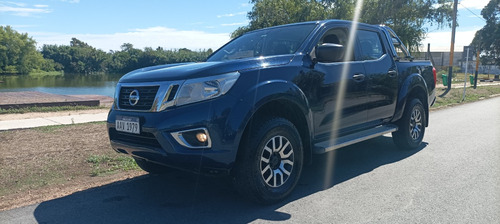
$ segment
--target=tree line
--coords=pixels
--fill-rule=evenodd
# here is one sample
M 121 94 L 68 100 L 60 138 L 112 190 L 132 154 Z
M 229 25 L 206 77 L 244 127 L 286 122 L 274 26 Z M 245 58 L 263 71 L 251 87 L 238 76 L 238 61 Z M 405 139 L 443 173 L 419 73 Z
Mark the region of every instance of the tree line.
M 121 44 L 121 50 L 105 52 L 90 45 L 76 38 L 72 38 L 69 45 L 44 45 L 39 52 L 36 48 L 36 42 L 27 33 L 23 34 L 19 33 L 8 26 L 4 27 L 0 25 L 0 74 L 27 74 L 31 72 L 37 72 L 44 71 L 48 72 L 55 71 L 64 71 L 64 73 L 75 74 L 117 73 L 123 74 L 136 69 L 149 66 L 174 63 L 187 62 L 197 62 L 205 60 L 212 52 L 212 49 L 193 51 L 185 48 L 166 50 L 160 47 L 154 49 L 150 47 L 142 49 L 134 48 L 132 44 L 128 43 Z
M 5 73 L 24 74 L 34 71 L 63 71 L 67 73 L 82 73 L 89 74 L 102 72 L 109 73 L 125 73 L 138 68 L 162 64 L 193 61 L 203 61 L 212 53 L 211 49 L 195 51 L 184 49 L 166 50 L 160 47 L 154 48 L 135 49 L 131 43 L 126 43 L 121 46 L 121 50 L 107 52 L 97 49 L 78 39 L 72 38 L 69 45 L 44 45 L 39 52 L 36 48 L 36 42 L 26 34 L 20 34 L 8 26 L 0 26 L 0 74 Z M 416 51 L 428 31 L 425 25 L 430 24 L 436 25 L 440 28 L 451 26 L 452 8 L 452 0 L 365 0 L 361 12 L 360 22 L 372 24 L 385 24 L 392 28 L 411 50 Z M 247 32 L 261 28 L 298 22 L 328 19 L 337 19 L 352 20 L 354 13 L 356 1 L 352 0 L 250 0 L 254 7 L 248 13 L 249 25 L 238 28 L 230 35 L 234 38 Z M 490 0 L 489 4 L 480 12 L 487 22 L 484 28 L 477 32 L 472 45 L 480 48 L 482 53 L 481 60 L 493 64 L 500 65 L 500 10 L 500 0 Z

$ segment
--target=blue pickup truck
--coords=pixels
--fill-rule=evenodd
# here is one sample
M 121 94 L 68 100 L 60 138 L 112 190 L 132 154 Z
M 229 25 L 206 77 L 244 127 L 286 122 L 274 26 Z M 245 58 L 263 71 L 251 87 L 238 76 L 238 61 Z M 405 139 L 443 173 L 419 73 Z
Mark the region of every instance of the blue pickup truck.
M 111 146 L 118 152 L 132 156 L 141 168 L 151 173 L 159 173 L 173 168 L 209 175 L 225 175 L 231 178 L 235 188 L 243 195 L 260 203 L 272 203 L 282 200 L 290 194 L 298 182 L 304 164 L 312 163 L 312 154 L 320 154 L 391 132 L 394 142 L 399 148 L 409 150 L 418 148 L 422 141 L 429 119 L 429 108 L 435 101 L 436 72 L 430 61 L 415 61 L 396 34 L 389 27 L 336 20 L 328 20 L 284 25 L 249 32 L 231 41 L 213 53 L 205 62 L 172 64 L 142 68 L 131 72 L 122 77 L 117 85 L 114 103 L 108 117 L 107 124 Z

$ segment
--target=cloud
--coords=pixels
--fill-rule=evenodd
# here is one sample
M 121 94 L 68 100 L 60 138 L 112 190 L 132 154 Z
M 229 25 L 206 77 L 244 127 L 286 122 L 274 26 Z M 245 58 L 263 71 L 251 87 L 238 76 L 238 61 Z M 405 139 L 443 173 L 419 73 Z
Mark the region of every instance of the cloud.
M 427 34 L 427 38 L 422 41 L 423 48 L 427 49 L 427 44 L 430 43 L 430 47 L 432 52 L 450 52 L 451 35 L 451 31 L 448 32 L 432 32 Z M 474 28 L 476 29 L 465 31 L 457 31 L 455 37 L 455 44 L 454 51 L 462 52 L 464 46 L 468 46 L 472 41 L 476 32 L 481 28 Z
M 221 24 L 221 26 L 239 26 L 246 25 L 249 23 L 247 22 L 238 22 L 236 23 L 231 23 L 225 24 Z
M 2 4 L 9 5 L 13 5 L 19 7 L 24 7 L 27 5 L 24 3 L 17 2 L 5 1 L 0 1 L 0 4 L 4 5 Z
M 21 16 L 26 17 L 33 16 L 39 14 L 46 13 L 50 13 L 53 11 L 47 8 L 49 7 L 45 5 L 35 5 L 33 9 L 33 7 L 27 7 L 26 4 L 22 3 L 8 2 L 0 2 L 0 13 L 9 13 L 16 16 Z
M 120 46 L 124 43 L 131 43 L 135 48 L 142 49 L 146 47 L 150 47 L 154 48 L 161 47 L 165 49 L 172 49 L 187 48 L 192 50 L 196 50 L 212 48 L 213 50 L 217 49 L 231 39 L 229 33 L 210 33 L 199 31 L 192 31 L 180 30 L 164 27 L 151 27 L 147 28 L 134 29 L 127 32 L 107 34 L 74 34 L 29 32 L 30 34 L 37 42 L 38 47 L 41 47 L 45 44 L 68 45 L 73 37 L 85 42 L 92 46 L 105 51 L 114 50 L 120 50 Z
M 244 15 L 248 13 L 246 12 L 239 12 L 237 13 L 232 13 L 220 15 L 217 15 L 217 18 L 228 17 L 233 17 L 239 15 Z
M 74 3 L 78 3 L 81 1 L 79 0 L 61 0 L 63 2 Z

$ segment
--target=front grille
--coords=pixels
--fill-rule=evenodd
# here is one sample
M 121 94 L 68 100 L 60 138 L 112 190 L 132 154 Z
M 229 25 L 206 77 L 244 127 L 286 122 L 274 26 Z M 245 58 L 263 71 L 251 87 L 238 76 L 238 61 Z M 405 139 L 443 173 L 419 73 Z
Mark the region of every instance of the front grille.
M 113 140 L 129 143 L 135 144 L 137 145 L 148 146 L 156 148 L 162 148 L 160 144 L 152 133 L 145 132 L 141 132 L 141 134 L 132 134 L 121 132 L 116 131 L 116 129 L 110 127 L 109 131 L 110 139 Z
M 119 108 L 123 109 L 136 110 L 149 110 L 152 108 L 159 86 L 144 86 L 142 87 L 121 87 L 119 95 Z M 131 94 L 135 89 L 138 93 L 139 99 L 135 105 L 132 105 L 129 99 Z

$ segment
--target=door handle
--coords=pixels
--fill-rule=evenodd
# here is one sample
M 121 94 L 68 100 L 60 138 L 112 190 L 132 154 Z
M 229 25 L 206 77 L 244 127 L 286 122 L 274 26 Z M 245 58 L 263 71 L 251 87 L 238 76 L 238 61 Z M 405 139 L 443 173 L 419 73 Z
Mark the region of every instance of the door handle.
M 389 76 L 392 77 L 396 77 L 397 75 L 397 71 L 395 70 L 389 70 L 388 73 Z
M 365 75 L 363 74 L 356 74 L 354 75 L 353 76 L 353 80 L 357 82 L 360 82 L 364 80 L 365 79 Z

